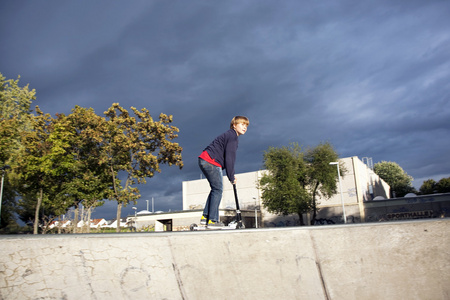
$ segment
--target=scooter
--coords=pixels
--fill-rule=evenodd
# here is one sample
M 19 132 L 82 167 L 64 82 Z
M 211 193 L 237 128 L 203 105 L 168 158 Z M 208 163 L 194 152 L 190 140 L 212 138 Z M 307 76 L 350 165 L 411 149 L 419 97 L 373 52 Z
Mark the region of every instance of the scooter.
M 207 230 L 221 230 L 238 229 L 242 229 L 246 228 L 242 221 L 241 213 L 239 204 L 237 191 L 236 184 L 233 184 L 233 188 L 234 192 L 236 207 L 236 219 L 231 222 L 226 226 L 212 229 L 211 228 L 207 228 L 207 225 L 198 225 L 194 223 L 190 225 L 190 231 Z

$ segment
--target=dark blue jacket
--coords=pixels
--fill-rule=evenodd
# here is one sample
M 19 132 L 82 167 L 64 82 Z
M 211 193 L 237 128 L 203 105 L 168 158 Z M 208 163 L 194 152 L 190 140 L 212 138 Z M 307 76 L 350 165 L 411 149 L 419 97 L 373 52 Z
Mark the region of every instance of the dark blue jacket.
M 238 135 L 234 129 L 229 129 L 229 130 L 215 138 L 204 150 L 207 151 L 211 158 L 218 162 L 226 172 L 228 179 L 233 183 L 235 172 L 234 167 L 236 158 L 236 154 L 238 146 Z

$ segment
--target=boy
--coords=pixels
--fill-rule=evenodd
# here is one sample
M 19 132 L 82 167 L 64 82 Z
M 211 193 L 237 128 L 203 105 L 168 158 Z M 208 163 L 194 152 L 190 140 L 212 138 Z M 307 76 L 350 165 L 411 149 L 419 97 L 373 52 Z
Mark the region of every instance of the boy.
M 209 183 L 211 190 L 207 199 L 201 219 L 200 224 L 207 225 L 208 228 L 219 228 L 225 225 L 219 221 L 219 206 L 221 201 L 223 190 L 223 177 L 222 170 L 225 169 L 228 178 L 232 184 L 236 184 L 234 167 L 238 145 L 238 137 L 246 133 L 249 122 L 248 118 L 243 116 L 235 116 L 231 121 L 229 130 L 215 138 L 204 150 L 201 154 L 198 159 L 199 166 Z

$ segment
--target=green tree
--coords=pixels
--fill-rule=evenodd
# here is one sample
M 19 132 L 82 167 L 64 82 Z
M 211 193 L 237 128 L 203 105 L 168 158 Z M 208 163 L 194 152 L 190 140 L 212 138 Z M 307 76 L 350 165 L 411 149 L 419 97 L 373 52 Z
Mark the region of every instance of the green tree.
M 82 200 L 89 212 L 95 206 L 102 202 L 106 195 L 109 184 L 106 167 L 99 164 L 99 158 L 101 141 L 95 125 L 99 119 L 104 119 L 100 124 L 105 124 L 105 119 L 95 115 L 92 110 L 87 110 L 76 107 L 71 115 L 67 116 L 59 113 L 54 119 L 44 114 L 37 107 L 37 115 L 34 119 L 36 124 L 35 130 L 24 136 L 28 150 L 21 153 L 19 158 L 21 175 L 18 182 L 22 185 L 18 187 L 23 196 L 20 202 L 20 215 L 22 220 L 34 223 L 35 234 L 38 226 L 42 229 L 42 233 L 46 232 L 50 223 L 54 220 L 67 212 L 69 208 L 75 205 L 77 209 Z M 31 217 L 31 210 L 34 205 L 34 217 Z M 78 223 L 77 216 L 73 222 Z M 74 233 L 78 227 L 74 225 Z M 39 195 L 36 202 L 36 193 Z M 38 187 L 40 192 L 35 192 Z
M 338 155 L 329 143 L 323 143 L 314 148 L 309 149 L 305 152 L 296 144 L 286 147 L 277 148 L 271 147 L 264 154 L 264 166 L 269 172 L 261 177 L 259 185 L 262 190 L 262 200 L 263 204 L 269 211 L 273 213 L 286 215 L 294 213 L 298 214 L 300 220 L 300 224 L 304 225 L 302 214 L 313 211 L 312 221 L 316 218 L 318 201 L 318 197 L 328 198 L 337 192 L 337 180 L 338 182 L 337 169 L 333 166 L 328 164 L 338 160 Z
M 436 193 L 436 181 L 432 179 L 427 179 L 429 180 L 424 181 L 419 190 L 421 194 L 426 195 L 428 194 L 432 194 Z
M 75 213 L 74 224 L 78 223 L 79 209 L 80 203 L 88 210 L 86 222 L 89 226 L 91 212 L 93 208 L 103 205 L 104 201 L 108 196 L 108 190 L 111 185 L 109 173 L 109 166 L 105 163 L 101 163 L 101 157 L 103 142 L 106 130 L 106 121 L 103 117 L 96 115 L 92 108 L 86 109 L 76 105 L 71 114 L 66 117 L 71 132 L 70 146 L 71 152 L 74 158 L 74 164 L 70 171 L 70 179 L 65 184 L 65 192 L 73 201 L 75 209 Z M 74 233 L 78 230 L 74 225 Z
M 437 193 L 449 193 L 450 191 L 450 177 L 446 177 L 448 178 L 444 178 L 440 179 L 436 185 L 436 189 Z
M 4 76 L 0 72 L 0 169 L 7 165 L 14 166 L 16 162 L 12 158 L 16 152 L 20 150 L 21 146 L 20 139 L 22 133 L 30 130 L 31 124 L 30 106 L 32 101 L 36 99 L 35 94 L 35 90 L 30 90 L 28 85 L 20 88 L 19 83 L 20 76 L 15 80 L 6 80 Z M 13 214 L 16 207 L 15 198 L 15 192 L 13 187 L 10 183 L 11 171 L 6 171 L 4 179 L 4 185 L 2 201 L 1 220 L 0 228 L 2 228 L 10 224 L 15 223 Z
M 431 179 L 424 181 L 420 188 L 420 193 L 426 195 L 426 194 L 445 193 L 449 193 L 450 191 L 450 177 L 446 178 L 444 178 L 440 179 L 437 183 L 435 180 Z
M 49 188 L 44 191 L 46 193 L 48 201 L 42 203 L 46 213 L 42 215 L 46 221 L 43 225 L 43 233 L 48 230 L 48 225 L 54 220 L 65 213 L 74 204 L 67 196 L 67 185 L 73 181 L 73 170 L 75 170 L 77 161 L 72 150 L 72 143 L 73 138 L 72 127 L 67 118 L 63 115 L 56 115 L 56 118 L 51 119 L 48 141 L 50 145 L 50 150 L 49 157 L 51 160 L 52 167 L 51 171 L 47 173 L 47 178 L 52 184 Z
M 330 162 L 338 162 L 339 156 L 333 148 L 331 144 L 327 143 L 320 143 L 317 147 L 310 149 L 306 152 L 305 159 L 307 162 L 307 175 L 306 188 L 310 193 L 312 201 L 312 212 L 313 210 L 312 222 L 316 219 L 318 208 L 318 198 L 328 199 L 332 196 L 337 193 L 337 186 L 338 176 L 337 169 L 334 165 L 330 165 Z M 340 164 L 340 172 L 342 176 L 346 174 L 346 169 Z
M 26 202 L 34 202 L 35 204 L 33 223 L 33 233 L 37 234 L 40 227 L 45 232 L 48 224 L 58 216 L 66 211 L 71 204 L 64 201 L 64 183 L 67 182 L 67 175 L 73 167 L 74 163 L 73 157 L 68 149 L 71 137 L 67 129 L 67 124 L 60 121 L 60 119 L 53 119 L 49 114 L 45 114 L 36 106 L 36 116 L 33 117 L 34 130 L 23 134 L 21 142 L 24 146 L 21 152 L 16 156 L 17 189 L 23 197 L 19 203 L 22 209 L 20 211 L 20 217 L 25 221 L 23 218 L 29 216 L 29 213 L 25 211 L 32 206 Z
M 181 154 L 183 148 L 177 143 L 171 141 L 178 137 L 177 133 L 179 129 L 170 125 L 172 117 L 161 113 L 158 121 L 154 121 L 147 109 L 138 110 L 132 106 L 131 109 L 137 117 L 131 116 L 127 110 L 121 107 L 118 103 L 114 103 L 105 113 L 108 120 L 102 155 L 102 163 L 108 163 L 112 187 L 109 198 L 118 201 L 117 220 L 120 220 L 122 207 L 139 198 L 140 194 L 135 184 L 144 184 L 147 178 L 153 177 L 156 172 L 160 172 L 160 164 L 176 165 L 181 169 L 183 165 Z M 116 231 L 120 231 L 119 222 Z
M 406 173 L 397 163 L 393 162 L 382 161 L 374 165 L 374 172 L 379 176 L 390 186 L 391 190 L 391 197 L 402 197 L 411 192 L 415 191 L 412 185 L 413 178 Z
M 33 234 L 37 234 L 39 226 L 39 213 L 45 196 L 44 191 L 50 188 L 51 184 L 48 176 L 52 166 L 50 156 L 51 150 L 51 146 L 48 140 L 51 116 L 47 114 L 43 114 L 37 107 L 37 116 L 33 117 L 34 131 L 27 132 L 22 135 L 22 142 L 24 146 L 23 151 L 17 156 L 16 160 L 17 164 L 16 171 L 18 175 L 17 186 L 18 191 L 24 196 L 19 203 L 23 208 L 30 206 L 23 203 L 24 199 L 34 202 Z
M 305 170 L 306 168 L 301 149 L 296 143 L 288 147 L 283 147 L 279 148 L 271 147 L 264 153 L 264 166 L 268 173 L 264 174 L 259 181 L 259 185 L 262 190 L 262 203 L 270 212 L 281 215 L 286 215 L 295 213 L 299 216 L 300 224 L 304 225 L 302 214 L 310 210 L 311 204 L 311 199 L 302 182 L 305 182 Z

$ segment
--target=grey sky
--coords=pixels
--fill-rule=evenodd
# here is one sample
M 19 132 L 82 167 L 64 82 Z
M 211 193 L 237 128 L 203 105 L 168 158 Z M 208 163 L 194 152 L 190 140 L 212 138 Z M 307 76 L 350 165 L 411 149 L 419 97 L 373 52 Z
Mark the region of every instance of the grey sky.
M 45 113 L 68 113 L 76 105 L 94 108 L 99 116 L 116 101 L 125 107 L 148 108 L 154 118 L 162 112 L 174 115 L 174 125 L 180 128 L 179 142 L 183 148 L 184 169 L 166 168 L 140 188 L 143 198 L 138 203 L 139 210 L 147 208 L 145 200 L 154 197 L 156 210 L 181 210 L 181 182 L 201 177 L 196 157 L 213 138 L 227 129 L 233 115 L 247 115 L 250 119 L 249 131 L 240 140 L 236 170 L 241 173 L 262 169 L 262 153 L 270 146 L 283 146 L 295 141 L 306 147 L 330 141 L 341 156 L 373 157 L 374 163 L 385 160 L 396 162 L 415 179 L 414 184 L 419 188 L 424 179 L 450 177 L 450 83 L 450 1 L 307 1 L 299 0 L 285 1 L 199 1 L 195 0 L 153 1 L 22 1 L 2 0 L 0 4 L 0 71 L 8 79 L 21 75 L 21 83 L 37 89 L 37 104 Z M 114 218 L 115 204 L 110 203 L 95 212 L 97 217 Z M 132 211 L 130 206 L 125 209 L 123 216 Z

